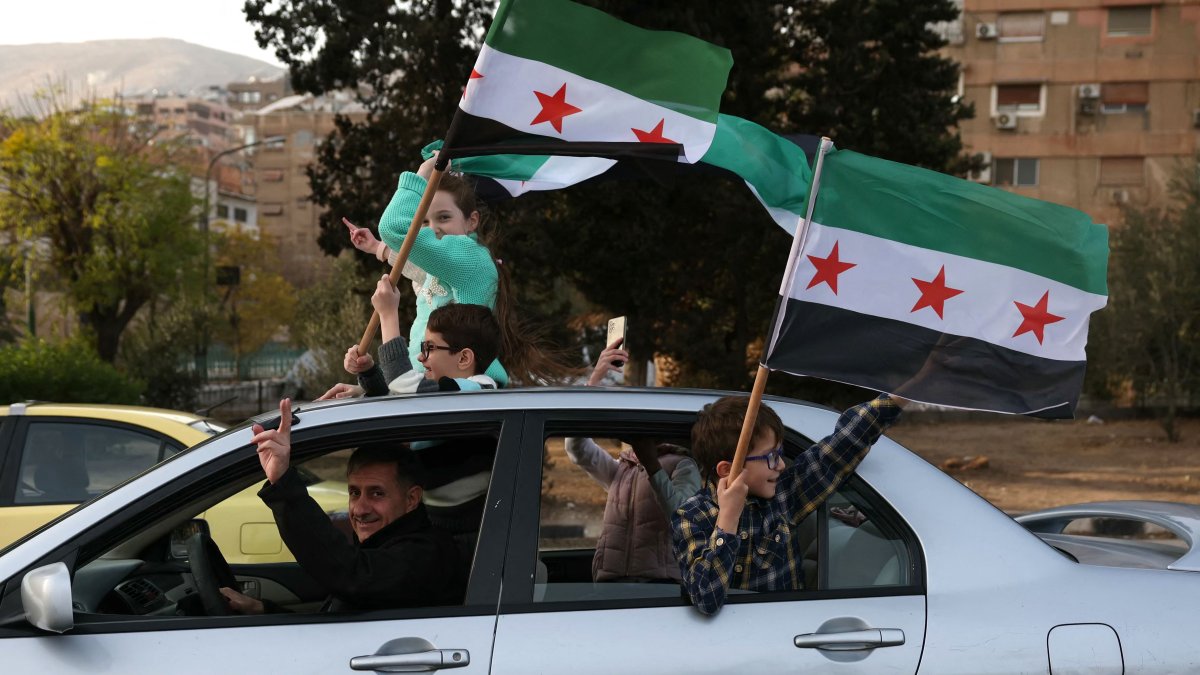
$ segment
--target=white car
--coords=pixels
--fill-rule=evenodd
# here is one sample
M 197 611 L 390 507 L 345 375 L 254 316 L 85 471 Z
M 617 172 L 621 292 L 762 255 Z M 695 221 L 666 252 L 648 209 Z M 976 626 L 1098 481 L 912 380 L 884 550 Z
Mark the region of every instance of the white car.
M 653 672 L 1044 674 L 1200 673 L 1200 650 L 1190 643 L 1200 626 L 1200 578 L 1193 541 L 1184 541 L 1176 561 L 1156 570 L 1079 563 L 923 460 L 886 438 L 877 443 L 857 471 L 794 535 L 807 538 L 806 589 L 779 593 L 734 593 L 716 617 L 701 616 L 673 584 L 592 583 L 590 567 L 599 511 L 583 498 L 565 500 L 543 473 L 557 461 L 544 455 L 566 435 L 625 439 L 641 435 L 684 443 L 697 410 L 721 394 L 706 391 L 548 388 L 339 401 L 300 409 L 293 430 L 294 451 L 299 461 L 369 441 L 425 441 L 469 436 L 494 438 L 498 447 L 463 604 L 326 615 L 313 611 L 325 594 L 293 563 L 232 565 L 243 590 L 296 611 L 258 616 L 205 616 L 193 597 L 211 593 L 215 564 L 198 549 L 187 550 L 184 535 L 204 528 L 192 518 L 263 478 L 245 425 L 199 444 L 73 511 L 0 555 L 0 647 L 6 672 L 208 673 L 247 672 L 319 673 L 443 669 L 495 674 Z M 785 445 L 792 456 L 832 430 L 838 412 L 790 400 L 768 399 L 788 429 Z

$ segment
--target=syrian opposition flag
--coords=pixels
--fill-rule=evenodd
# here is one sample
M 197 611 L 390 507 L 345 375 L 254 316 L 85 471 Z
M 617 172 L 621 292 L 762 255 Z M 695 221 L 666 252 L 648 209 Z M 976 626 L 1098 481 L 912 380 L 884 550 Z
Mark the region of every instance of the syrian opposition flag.
M 827 153 L 819 176 L 813 218 L 785 278 L 779 311 L 764 363 L 770 369 L 844 382 L 945 406 L 1060 418 L 1072 416 L 1082 387 L 1089 315 L 1106 305 L 1107 230 L 1079 211 L 921 169 L 845 151 Z
M 732 63 L 730 51 L 677 32 L 643 30 L 596 10 L 564 0 L 502 0 L 447 134 L 444 155 L 446 159 L 503 153 L 595 157 L 650 157 L 688 162 L 698 161 L 710 147 L 716 129 L 719 104 Z
M 613 176 L 625 170 L 621 178 L 644 179 L 641 170 L 652 170 L 654 175 L 676 179 L 698 174 L 723 175 L 743 180 L 778 224 L 792 234 L 803 216 L 812 173 L 806 153 L 797 143 L 748 120 L 722 114 L 717 117 L 716 131 L 706 151 L 696 164 L 667 164 L 626 159 L 619 161 L 607 158 L 501 154 L 456 159 L 451 169 L 476 177 L 476 192 L 484 196 L 500 192 L 512 198 L 530 191 L 562 189 L 603 175 Z M 427 156 L 440 145 L 435 143 L 426 148 Z M 481 178 L 494 184 L 480 183 Z

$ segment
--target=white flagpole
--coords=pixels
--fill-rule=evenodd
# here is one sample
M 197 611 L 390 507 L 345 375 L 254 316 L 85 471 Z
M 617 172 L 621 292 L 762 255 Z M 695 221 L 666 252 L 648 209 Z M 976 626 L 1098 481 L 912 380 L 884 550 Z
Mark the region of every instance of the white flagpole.
M 797 226 L 780 290 L 780 300 L 773 319 L 768 347 L 760 361 L 729 475 L 730 482 L 741 472 L 753 433 L 754 427 L 770 370 L 763 364 L 774 348 L 782 321 L 787 298 L 790 294 L 798 258 L 805 242 L 814 210 L 824 158 L 827 151 L 833 147 L 832 141 L 826 137 L 822 137 L 820 142 L 812 179 L 807 200 L 806 216 Z
M 821 137 L 814 172 L 807 201 L 806 216 L 797 226 L 779 293 L 780 303 L 776 310 L 769 341 L 762 360 L 765 362 L 774 351 L 785 312 L 786 301 L 790 296 L 799 257 L 807 238 L 819 188 L 824 159 L 827 151 L 833 147 L 833 143 L 828 137 Z

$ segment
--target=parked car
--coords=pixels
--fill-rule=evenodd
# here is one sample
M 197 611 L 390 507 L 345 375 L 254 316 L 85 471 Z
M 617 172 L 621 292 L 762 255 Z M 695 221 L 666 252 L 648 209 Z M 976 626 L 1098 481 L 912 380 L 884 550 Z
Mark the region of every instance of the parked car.
M 804 562 L 806 589 L 786 593 L 734 593 L 716 617 L 701 616 L 672 584 L 591 582 L 594 528 L 584 501 L 564 501 L 544 478 L 556 460 L 544 455 L 565 436 L 684 440 L 697 410 L 721 394 L 706 391 L 551 388 L 394 397 L 316 404 L 297 412 L 292 432 L 294 458 L 307 459 L 369 441 L 397 443 L 487 437 L 497 443 L 486 502 L 462 605 L 329 614 L 311 613 L 325 594 L 294 564 L 231 564 L 244 590 L 297 611 L 259 616 L 197 616 L 185 598 L 199 592 L 195 577 L 211 579 L 211 565 L 178 544 L 204 526 L 193 519 L 223 499 L 263 480 L 246 424 L 185 450 L 77 509 L 0 555 L 0 648 L 13 672 L 343 672 L 347 670 L 460 669 L 465 673 L 609 673 L 628 670 L 683 673 L 778 672 L 833 673 L 1200 673 L 1200 653 L 1190 643 L 1197 629 L 1200 582 L 1191 541 L 1168 570 L 1113 567 L 1078 563 L 931 465 L 885 437 L 879 441 L 852 477 L 792 534 L 809 542 Z M 787 427 L 785 448 L 792 455 L 832 429 L 838 412 L 790 400 L 768 399 Z
M 186 412 L 134 406 L 78 404 L 21 403 L 0 407 L 0 549 L 66 512 L 189 447 L 228 428 L 218 421 Z M 231 560 L 242 562 L 284 562 L 293 560 L 274 529 L 271 514 L 256 496 L 257 485 L 214 506 L 205 516 L 211 525 L 212 536 L 223 545 Z M 321 481 L 308 471 L 304 475 L 319 502 L 330 511 L 346 508 L 345 483 Z M 267 530 L 257 526 L 264 522 L 272 525 Z

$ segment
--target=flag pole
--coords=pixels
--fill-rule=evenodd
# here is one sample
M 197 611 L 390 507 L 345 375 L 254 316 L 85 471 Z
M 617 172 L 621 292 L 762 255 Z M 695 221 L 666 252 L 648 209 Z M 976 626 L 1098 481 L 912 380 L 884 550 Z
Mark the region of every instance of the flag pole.
M 811 184 L 809 189 L 805 218 L 797 225 L 780 289 L 779 299 L 772 322 L 771 334 L 756 374 L 743 424 L 735 451 L 729 478 L 731 482 L 741 473 L 749 447 L 770 370 L 763 363 L 773 350 L 777 340 L 784 313 L 783 309 L 794 279 L 797 261 L 806 239 L 813 214 L 825 155 L 834 143 L 827 137 L 821 137 Z M 781 444 L 784 439 L 777 439 Z
M 396 260 L 388 276 L 390 282 L 394 287 L 398 284 L 401 274 L 429 208 L 431 202 L 436 193 L 446 166 L 440 166 L 435 165 L 419 204 L 404 240 L 396 255 Z M 365 355 L 379 327 L 380 319 L 378 312 L 374 311 L 357 348 L 359 355 Z M 436 164 L 442 164 L 446 161 L 443 159 Z

